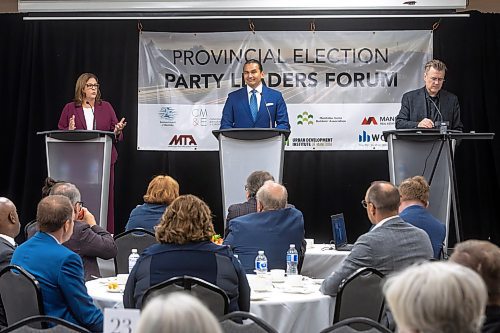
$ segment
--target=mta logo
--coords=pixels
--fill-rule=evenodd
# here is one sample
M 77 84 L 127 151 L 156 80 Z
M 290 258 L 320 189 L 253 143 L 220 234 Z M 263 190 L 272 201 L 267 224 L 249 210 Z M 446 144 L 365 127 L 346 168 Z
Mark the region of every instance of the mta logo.
M 197 144 L 193 136 L 191 135 L 174 135 L 169 144 L 170 145 L 180 145 L 184 146 L 193 145 L 197 145 Z
M 376 121 L 375 117 L 369 117 L 367 118 L 365 117 L 362 122 L 362 125 L 368 125 L 372 124 L 374 125 L 378 125 L 377 121 Z
M 358 142 L 363 142 L 365 143 L 373 141 L 373 142 L 378 141 L 384 140 L 383 136 L 380 134 L 373 134 L 369 135 L 366 131 L 363 131 L 363 133 L 359 135 L 358 136 Z

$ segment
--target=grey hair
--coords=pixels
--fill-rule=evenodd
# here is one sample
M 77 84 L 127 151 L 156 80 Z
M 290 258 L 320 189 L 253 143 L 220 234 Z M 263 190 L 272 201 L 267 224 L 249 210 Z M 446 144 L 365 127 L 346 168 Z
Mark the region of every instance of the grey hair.
M 286 188 L 282 185 L 270 180 L 265 182 L 263 186 L 258 190 L 256 197 L 257 201 L 260 203 L 264 211 L 271 210 L 276 210 L 285 208 L 287 204 L 288 194 Z
M 487 294 L 486 287 L 481 277 L 474 271 L 464 266 L 449 262 L 428 262 L 418 265 L 412 266 L 394 275 L 387 280 L 383 288 L 384 293 L 397 325 L 402 329 L 428 333 L 471 333 L 480 332 L 487 300 Z
M 65 196 L 70 199 L 72 205 L 74 206 L 76 203 L 81 201 L 81 196 L 80 192 L 76 186 L 74 184 L 66 182 L 61 182 L 53 185 L 50 191 L 50 195 L 61 195 Z
M 223 333 L 215 316 L 211 313 L 209 309 L 196 298 L 184 292 L 177 292 L 167 295 L 161 295 L 154 298 L 148 302 L 142 312 L 137 328 L 136 332 L 142 333 Z

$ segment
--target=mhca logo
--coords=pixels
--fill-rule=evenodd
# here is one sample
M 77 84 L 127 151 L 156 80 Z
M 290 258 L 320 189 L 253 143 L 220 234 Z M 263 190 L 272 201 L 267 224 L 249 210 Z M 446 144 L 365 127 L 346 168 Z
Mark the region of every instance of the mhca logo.
M 377 121 L 375 117 L 365 117 L 362 122 L 362 125 L 368 125 L 372 124 L 374 125 L 378 125 Z
M 191 135 L 174 135 L 169 144 L 170 145 L 180 145 L 184 146 L 197 145 L 197 144 L 193 136 Z
M 383 135 L 381 134 L 369 134 L 365 131 L 363 131 L 363 133 L 359 135 L 358 136 L 358 142 L 371 142 L 384 141 Z

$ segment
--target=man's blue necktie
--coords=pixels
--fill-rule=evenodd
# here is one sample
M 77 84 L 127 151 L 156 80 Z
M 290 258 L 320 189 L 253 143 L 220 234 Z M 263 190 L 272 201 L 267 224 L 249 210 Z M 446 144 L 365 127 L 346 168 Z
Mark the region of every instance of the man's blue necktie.
M 252 90 L 251 92 L 252 94 L 250 100 L 250 108 L 253 119 L 255 121 L 257 116 L 258 108 L 256 94 L 257 91 L 256 90 Z

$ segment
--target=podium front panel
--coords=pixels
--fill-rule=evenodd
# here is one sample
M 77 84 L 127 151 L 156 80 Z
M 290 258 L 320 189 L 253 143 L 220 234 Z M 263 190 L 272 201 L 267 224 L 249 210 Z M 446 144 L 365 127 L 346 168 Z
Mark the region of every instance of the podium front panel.
M 67 141 L 46 137 L 46 149 L 47 155 L 48 175 L 56 180 L 66 181 L 75 184 L 80 191 L 82 200 L 85 206 L 95 217 L 97 224 L 106 229 L 107 225 L 108 200 L 109 188 L 109 176 L 111 145 L 111 141 L 108 137 L 104 137 L 83 141 Z
M 244 202 L 247 200 L 245 194 L 245 186 L 247 177 L 254 171 L 262 170 L 267 171 L 274 177 L 277 182 L 281 182 L 282 178 L 284 142 L 283 136 L 281 135 L 266 139 L 256 140 L 242 140 L 230 138 L 222 135 L 219 138 L 219 150 L 221 166 L 221 177 L 223 196 L 223 210 L 224 222 L 227 215 L 227 208 L 232 204 Z
M 415 140 L 400 138 L 391 135 L 388 137 L 389 151 L 390 182 L 398 186 L 404 179 L 419 175 L 423 176 L 429 182 L 431 177 L 434 165 L 439 154 L 439 159 L 432 180 L 430 191 L 429 205 L 428 209 L 432 215 L 446 225 L 446 249 L 447 245 L 450 215 L 451 194 L 452 193 L 449 160 L 449 153 L 448 142 L 445 141 L 440 154 L 439 153 L 442 142 L 441 140 Z M 455 145 L 454 139 L 451 145 Z

